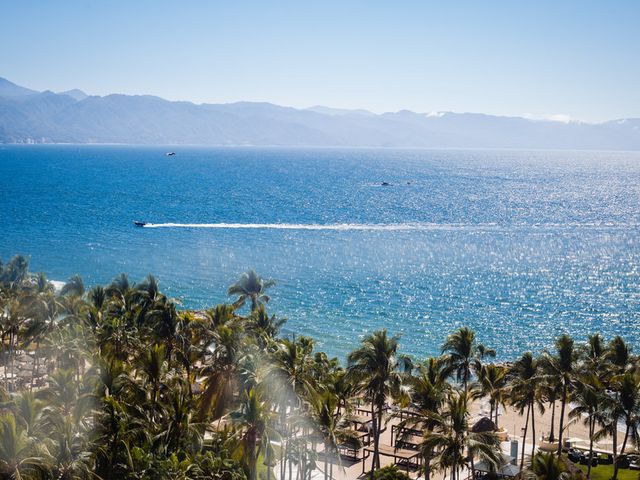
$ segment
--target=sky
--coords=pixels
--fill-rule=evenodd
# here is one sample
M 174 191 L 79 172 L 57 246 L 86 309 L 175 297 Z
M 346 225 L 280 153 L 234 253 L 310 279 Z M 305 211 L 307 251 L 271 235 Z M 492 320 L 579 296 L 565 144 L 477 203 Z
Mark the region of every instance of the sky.
M 375 0 L 269 1 L 180 1 L 146 0 L 124 1 L 8 0 L 0 3 L 0 76 L 32 89 L 62 91 L 78 87 L 90 94 L 150 94 L 169 99 L 208 103 L 263 101 L 301 108 L 319 104 L 339 108 L 362 108 L 377 112 L 402 110 L 471 112 L 593 122 L 640 116 L 640 1 L 545 0 L 527 1 L 379 1 Z

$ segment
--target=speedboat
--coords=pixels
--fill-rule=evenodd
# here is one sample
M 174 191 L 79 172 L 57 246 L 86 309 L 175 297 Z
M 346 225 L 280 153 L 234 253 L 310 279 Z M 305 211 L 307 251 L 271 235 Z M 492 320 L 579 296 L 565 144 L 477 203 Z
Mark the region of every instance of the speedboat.
M 164 155 L 169 156 L 173 156 L 177 154 L 174 152 L 168 152 Z
M 391 186 L 391 184 L 390 183 L 385 181 L 386 182 L 382 182 L 381 185 L 382 186 Z
M 139 227 L 144 227 L 146 224 L 146 222 L 140 221 L 134 221 L 133 224 Z

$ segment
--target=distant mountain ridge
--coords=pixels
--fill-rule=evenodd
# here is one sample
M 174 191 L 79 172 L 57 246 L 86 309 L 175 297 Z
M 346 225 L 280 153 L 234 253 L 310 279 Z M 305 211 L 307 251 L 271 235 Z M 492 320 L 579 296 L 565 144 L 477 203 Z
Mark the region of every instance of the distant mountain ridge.
M 451 113 L 425 114 L 406 110 L 377 114 L 363 110 L 334 109 L 322 106 L 298 109 L 266 103 L 242 102 L 227 104 L 197 104 L 181 101 L 169 101 L 155 96 L 114 94 L 105 96 L 89 96 L 77 89 L 59 93 L 34 91 L 0 78 L 0 143 L 97 143 L 308 146 L 440 148 L 506 148 L 640 150 L 640 119 L 622 119 L 596 124 L 573 122 L 567 123 L 471 113 Z

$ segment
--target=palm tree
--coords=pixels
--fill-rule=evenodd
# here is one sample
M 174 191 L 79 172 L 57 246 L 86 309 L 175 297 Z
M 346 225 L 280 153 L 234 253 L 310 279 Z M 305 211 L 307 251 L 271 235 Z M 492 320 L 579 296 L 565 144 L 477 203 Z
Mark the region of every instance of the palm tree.
M 538 362 L 540 373 L 540 377 L 538 381 L 538 386 L 541 396 L 551 409 L 551 417 L 549 437 L 549 442 L 555 442 L 556 412 L 556 404 L 562 393 L 562 384 L 561 379 L 556 373 L 551 356 L 546 353 L 539 357 Z
M 85 289 L 84 284 L 82 279 L 79 275 L 75 275 L 69 278 L 65 284 L 62 288 L 60 294 L 64 296 L 68 295 L 81 297 L 80 296 L 84 295 Z
M 315 396 L 311 402 L 311 413 L 316 430 L 321 434 L 324 441 L 324 476 L 325 480 L 333 477 L 333 464 L 332 462 L 329 470 L 329 455 L 337 455 L 339 442 L 347 433 L 346 423 L 344 417 L 337 413 L 338 397 L 328 390 L 324 390 Z
M 386 330 L 379 330 L 365 337 L 361 343 L 361 347 L 350 353 L 348 357 L 349 366 L 348 370 L 351 377 L 361 388 L 369 398 L 371 405 L 372 425 L 374 445 L 371 474 L 373 478 L 373 470 L 380 468 L 379 449 L 379 441 L 381 430 L 383 413 L 386 402 L 389 397 L 398 396 L 400 392 L 401 377 L 397 369 L 397 355 L 399 336 L 388 337 Z
M 619 456 L 625 453 L 628 440 L 633 431 L 637 431 L 640 420 L 640 376 L 629 373 L 625 373 L 614 378 L 611 384 L 616 396 L 616 408 L 611 410 L 612 416 L 618 416 L 625 422 L 625 432 L 619 455 L 616 455 L 616 460 L 614 464 L 614 472 L 612 478 L 616 480 L 619 468 Z M 617 431 L 615 435 L 617 438 Z
M 224 305 L 205 313 L 207 318 L 211 322 L 206 333 L 206 347 L 210 354 L 206 356 L 199 374 L 203 378 L 204 390 L 200 397 L 199 412 L 199 420 L 204 421 L 211 413 L 212 419 L 220 419 L 233 400 L 239 378 L 239 364 L 243 355 L 243 334 L 239 318 L 234 315 L 231 307 Z
M 539 453 L 532 458 L 532 470 L 538 480 L 558 480 L 564 478 L 565 467 L 562 459 L 551 454 Z
M 148 393 L 149 397 L 151 412 L 151 420 L 155 418 L 156 411 L 159 399 L 158 397 L 163 384 L 163 380 L 166 374 L 167 366 L 167 353 L 164 345 L 156 344 L 146 349 L 138 361 L 138 367 L 144 382 L 143 386 L 144 390 Z
M 526 417 L 523 436 L 523 445 L 521 455 L 520 468 L 523 469 L 524 465 L 524 448 L 530 418 L 532 430 L 532 458 L 535 453 L 536 440 L 535 425 L 535 412 L 536 406 L 541 413 L 545 411 L 544 409 L 538 384 L 540 380 L 540 373 L 537 359 L 533 356 L 531 352 L 525 352 L 520 359 L 516 361 L 510 370 L 508 375 L 510 380 L 509 385 L 509 395 L 511 404 L 518 410 L 521 416 L 526 409 Z
M 16 422 L 14 414 L 9 412 L 0 414 L 0 473 L 3 478 L 21 480 L 39 479 L 41 473 L 49 469 L 45 453 L 38 445 L 37 441 L 33 438 L 28 436 L 28 432 Z
M 490 407 L 490 418 L 498 428 L 499 409 L 500 405 L 504 405 L 505 400 L 504 396 L 507 383 L 507 370 L 504 366 L 492 364 L 481 365 L 478 371 L 479 395 L 485 397 L 489 397 Z
M 604 434 L 609 433 L 612 438 L 612 446 L 614 455 L 614 469 L 612 480 L 616 480 L 619 467 L 619 456 L 617 450 L 618 443 L 617 426 L 619 421 L 626 418 L 624 407 L 621 402 L 621 389 L 625 387 L 629 388 L 629 384 L 625 385 L 620 380 L 632 364 L 631 348 L 627 344 L 620 336 L 616 336 L 609 342 L 605 356 L 607 363 L 607 368 L 605 382 L 605 387 L 613 391 L 615 401 L 606 410 L 606 414 L 608 418 L 608 422 L 601 432 Z M 620 453 L 624 453 L 621 449 Z
M 556 455 L 560 456 L 563 448 L 562 442 L 564 430 L 565 410 L 568 401 L 575 371 L 577 353 L 575 348 L 573 339 L 565 333 L 555 341 L 556 355 L 549 357 L 549 365 L 552 371 L 557 377 L 560 383 L 561 389 L 561 407 L 558 438 L 559 443 Z
M 592 372 L 588 372 L 580 376 L 576 385 L 576 392 L 572 399 L 575 406 L 569 413 L 569 418 L 575 419 L 575 421 L 581 421 L 588 427 L 589 443 L 589 457 L 587 473 L 587 477 L 590 478 L 592 464 L 591 459 L 593 455 L 593 446 L 596 435 L 596 425 L 604 426 L 605 420 L 602 415 L 602 406 L 609 399 L 607 399 L 604 387 L 599 378 Z
M 237 429 L 237 433 L 240 439 L 244 461 L 248 474 L 248 480 L 257 480 L 257 461 L 261 452 L 271 450 L 271 441 L 277 438 L 277 434 L 272 427 L 273 415 L 269 405 L 263 399 L 262 394 L 254 387 L 243 393 L 239 410 L 232 413 L 232 419 Z M 266 454 L 271 456 L 271 452 Z
M 272 355 L 269 376 L 270 384 L 275 386 L 272 396 L 279 406 L 280 412 L 280 423 L 286 443 L 281 452 L 281 476 L 284 476 L 284 464 L 283 457 L 287 457 L 287 451 L 290 445 L 291 426 L 287 421 L 287 409 L 299 409 L 306 398 L 313 398 L 315 394 L 313 379 L 311 375 L 312 352 L 313 344 L 306 341 L 305 336 L 294 340 L 283 339 L 278 342 Z
M 475 475 L 474 460 L 477 458 L 497 467 L 501 459 L 499 438 L 493 433 L 487 432 L 472 432 L 469 426 L 468 393 L 454 391 L 448 395 L 443 408 L 440 413 L 430 414 L 433 428 L 426 436 L 422 444 L 423 451 L 435 452 L 435 467 L 445 472 L 449 470 L 451 480 L 459 480 L 461 470 L 466 467 L 470 467 L 473 479 Z
M 228 296 L 238 295 L 238 298 L 234 304 L 236 308 L 243 306 L 249 299 L 251 303 L 251 310 L 255 311 L 261 303 L 267 303 L 271 298 L 265 293 L 267 289 L 275 285 L 275 280 L 266 280 L 262 278 L 253 270 L 249 270 L 241 275 L 237 282 L 232 285 L 228 288 Z
M 278 335 L 282 326 L 283 326 L 287 319 L 277 319 L 275 315 L 269 316 L 264 305 L 260 304 L 256 309 L 252 311 L 250 315 L 247 319 L 247 329 L 256 339 L 262 349 L 266 349 L 269 343 L 273 341 Z
M 28 260 L 24 257 L 20 255 L 16 255 L 5 265 L 0 269 L 0 284 L 5 286 L 10 290 L 15 291 L 21 287 L 24 282 L 28 280 L 29 276 L 28 264 Z
M 450 387 L 442 373 L 442 360 L 431 357 L 423 364 L 418 366 L 418 375 L 408 377 L 407 381 L 412 401 L 411 412 L 407 418 L 399 423 L 398 427 L 400 433 L 406 425 L 413 429 L 420 429 L 423 433 L 424 437 L 428 437 L 436 425 L 433 418 L 440 410 L 442 406 Z M 424 474 L 425 480 L 429 480 L 431 472 L 431 462 L 433 455 L 433 451 L 423 444 L 421 451 L 424 462 Z
M 468 384 L 471 377 L 472 371 L 478 372 L 482 361 L 486 357 L 495 357 L 495 350 L 487 348 L 477 341 L 474 331 L 466 327 L 461 327 L 459 330 L 448 336 L 442 348 L 442 353 L 445 354 L 445 374 L 450 375 L 455 374 L 457 380 L 462 381 L 465 392 L 468 392 Z

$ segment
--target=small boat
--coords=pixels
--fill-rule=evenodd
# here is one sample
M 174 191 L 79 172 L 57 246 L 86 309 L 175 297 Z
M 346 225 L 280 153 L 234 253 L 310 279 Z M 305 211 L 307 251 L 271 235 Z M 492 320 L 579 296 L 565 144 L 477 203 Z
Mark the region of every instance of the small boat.
M 164 155 L 169 156 L 173 156 L 177 154 L 174 152 L 168 152 Z
M 381 186 L 391 186 L 391 184 L 387 182 L 383 182 L 382 181 Z
M 133 224 L 139 227 L 144 227 L 146 224 L 146 222 L 140 221 L 134 221 Z

